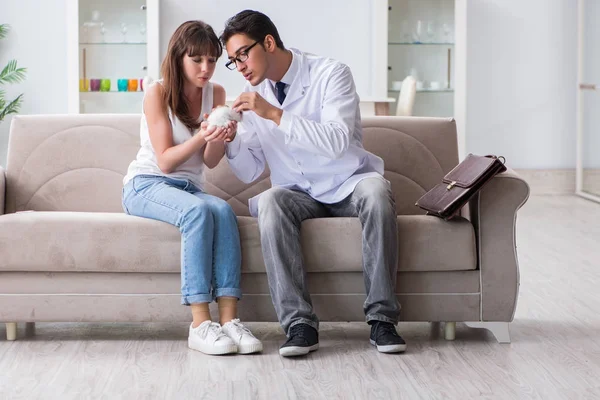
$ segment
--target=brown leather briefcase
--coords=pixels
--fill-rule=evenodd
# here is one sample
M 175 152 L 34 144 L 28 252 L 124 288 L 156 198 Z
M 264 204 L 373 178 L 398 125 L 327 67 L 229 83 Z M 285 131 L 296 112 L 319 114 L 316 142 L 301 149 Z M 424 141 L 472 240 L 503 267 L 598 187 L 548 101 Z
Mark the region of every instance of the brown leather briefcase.
M 497 174 L 506 171 L 505 162 L 505 158 L 492 155 L 480 156 L 469 154 L 465 159 L 453 169 L 443 178 L 442 183 L 437 185 L 420 198 L 415 205 L 427 211 L 428 214 L 437 216 L 447 220 L 458 214 L 463 206 L 488 182 Z

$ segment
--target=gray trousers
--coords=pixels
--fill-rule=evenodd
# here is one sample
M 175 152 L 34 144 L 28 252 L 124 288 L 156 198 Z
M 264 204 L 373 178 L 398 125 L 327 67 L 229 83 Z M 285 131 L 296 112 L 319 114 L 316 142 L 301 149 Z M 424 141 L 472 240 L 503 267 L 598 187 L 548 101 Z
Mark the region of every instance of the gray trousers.
M 395 294 L 398 252 L 397 224 L 395 202 L 389 184 L 384 178 L 364 178 L 356 187 L 353 193 L 339 203 L 329 204 L 320 203 L 306 193 L 278 187 L 273 187 L 262 194 L 258 201 L 259 226 L 263 256 L 266 266 L 271 296 L 280 323 L 287 335 L 292 326 L 303 322 L 318 329 L 319 321 L 313 310 L 311 299 L 306 286 L 306 272 L 304 268 L 300 240 L 300 225 L 303 220 L 314 218 L 331 217 L 359 217 L 362 229 L 363 269 L 366 294 L 366 300 L 363 306 L 367 321 L 378 320 L 397 324 L 400 307 Z

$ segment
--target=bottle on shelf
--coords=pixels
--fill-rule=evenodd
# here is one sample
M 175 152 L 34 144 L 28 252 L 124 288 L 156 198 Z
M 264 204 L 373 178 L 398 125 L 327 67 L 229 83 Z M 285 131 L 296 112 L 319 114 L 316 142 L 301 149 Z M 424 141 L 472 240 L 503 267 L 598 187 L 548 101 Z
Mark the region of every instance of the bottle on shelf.
M 87 43 L 91 43 L 99 41 L 103 38 L 106 31 L 104 27 L 104 23 L 100 19 L 100 14 L 98 10 L 94 10 L 91 15 L 91 19 L 83 23 L 81 27 L 80 34 L 80 42 Z
M 122 38 L 122 42 L 127 42 L 127 33 L 128 31 L 127 24 L 123 22 L 122 24 L 121 22 L 121 30 L 120 30 L 123 36 Z

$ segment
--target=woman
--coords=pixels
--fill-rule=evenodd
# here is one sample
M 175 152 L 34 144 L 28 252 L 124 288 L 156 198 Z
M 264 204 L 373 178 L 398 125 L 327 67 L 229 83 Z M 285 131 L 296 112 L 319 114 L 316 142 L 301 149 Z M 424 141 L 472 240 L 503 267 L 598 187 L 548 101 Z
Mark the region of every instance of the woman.
M 225 90 L 220 86 L 210 82 L 217 60 L 222 52 L 222 45 L 210 26 L 200 21 L 187 21 L 177 29 L 170 40 L 166 56 L 161 66 L 163 79 L 146 88 L 140 132 L 141 147 L 124 180 L 123 205 L 127 214 L 164 221 L 178 227 L 182 235 L 181 246 L 181 262 L 182 304 L 190 306 L 193 320 L 189 330 L 188 347 L 207 354 L 252 353 L 262 351 L 262 344 L 237 318 L 237 302 L 240 298 L 241 258 L 240 242 L 236 217 L 230 206 L 222 199 L 204 193 L 204 166 L 214 169 L 224 154 L 224 141 L 238 128 L 234 122 L 223 128 L 210 127 L 203 119 L 215 107 L 225 103 Z M 208 304 L 215 299 L 218 303 L 220 324 L 212 322 Z

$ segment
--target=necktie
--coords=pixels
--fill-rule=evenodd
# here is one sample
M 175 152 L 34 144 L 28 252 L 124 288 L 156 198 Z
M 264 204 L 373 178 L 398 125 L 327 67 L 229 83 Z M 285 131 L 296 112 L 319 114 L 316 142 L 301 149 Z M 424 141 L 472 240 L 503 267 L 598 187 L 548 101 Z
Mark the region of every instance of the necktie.
M 276 95 L 278 100 L 280 104 L 283 104 L 284 101 L 286 96 L 285 91 L 286 84 L 282 82 L 278 82 L 275 84 L 276 90 Z

